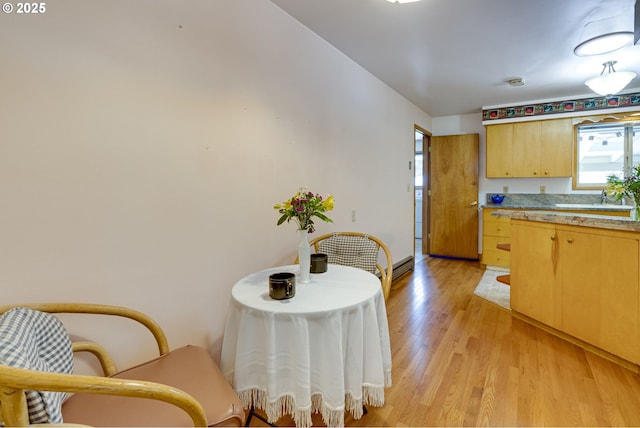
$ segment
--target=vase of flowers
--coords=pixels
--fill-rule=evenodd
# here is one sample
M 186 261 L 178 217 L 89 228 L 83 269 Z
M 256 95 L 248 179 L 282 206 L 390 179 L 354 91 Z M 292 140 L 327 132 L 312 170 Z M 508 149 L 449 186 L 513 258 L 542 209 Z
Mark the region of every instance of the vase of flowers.
M 318 218 L 326 222 L 333 222 L 324 213 L 333 209 L 334 205 L 334 198 L 330 194 L 326 199 L 319 195 L 309 191 L 303 188 L 289 199 L 273 207 L 282 215 L 278 220 L 277 225 L 293 220 L 297 223 L 298 229 L 298 259 L 300 267 L 300 283 L 308 283 L 310 280 L 310 249 L 308 241 L 308 234 L 315 232 L 314 222 L 314 218 Z
M 607 179 L 607 185 L 605 189 L 606 194 L 618 200 L 626 197 L 633 206 L 631 213 L 632 220 L 640 221 L 640 163 L 631 169 L 621 178 L 615 174 L 609 175 Z

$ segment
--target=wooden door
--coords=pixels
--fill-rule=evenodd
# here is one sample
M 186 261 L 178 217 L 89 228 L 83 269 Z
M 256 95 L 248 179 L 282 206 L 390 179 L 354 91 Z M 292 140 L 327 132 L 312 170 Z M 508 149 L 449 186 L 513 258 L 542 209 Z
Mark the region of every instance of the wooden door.
M 478 260 L 478 145 L 478 134 L 460 135 L 431 137 L 429 148 L 429 164 L 430 178 L 428 187 L 429 207 L 429 229 L 428 233 L 429 243 L 428 253 L 433 256 L 439 256 Z

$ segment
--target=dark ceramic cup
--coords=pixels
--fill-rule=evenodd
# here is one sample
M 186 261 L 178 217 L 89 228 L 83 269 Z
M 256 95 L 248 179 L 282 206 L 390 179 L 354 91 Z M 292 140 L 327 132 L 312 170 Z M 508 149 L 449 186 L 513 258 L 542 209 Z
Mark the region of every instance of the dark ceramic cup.
M 278 300 L 288 299 L 294 297 L 295 293 L 295 277 L 294 273 L 287 272 L 273 273 L 269 277 L 269 294 L 271 298 Z
M 327 271 L 327 265 L 328 255 L 320 253 L 311 254 L 311 258 L 310 273 L 323 273 Z

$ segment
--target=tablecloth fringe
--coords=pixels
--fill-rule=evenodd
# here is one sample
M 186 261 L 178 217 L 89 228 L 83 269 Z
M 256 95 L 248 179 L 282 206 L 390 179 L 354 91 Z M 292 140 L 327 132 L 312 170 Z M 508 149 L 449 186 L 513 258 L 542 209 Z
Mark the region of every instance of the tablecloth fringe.
M 298 428 L 308 428 L 312 426 L 311 410 L 299 410 L 295 408 L 295 402 L 292 396 L 288 395 L 283 396 L 272 402 L 267 402 L 267 396 L 265 390 L 253 389 L 248 389 L 238 393 L 239 398 L 245 408 L 253 408 L 264 410 L 270 423 L 274 423 L 284 415 L 291 415 Z
M 363 399 L 358 399 L 354 398 L 351 394 L 346 394 L 345 399 L 345 410 L 351 413 L 356 420 L 360 419 L 363 414 Z
M 349 392 L 345 397 L 345 409 L 353 415 L 354 419 L 359 420 L 363 415 L 363 406 L 367 405 L 375 407 L 382 407 L 384 404 L 384 387 L 363 386 L 363 393 L 362 398 L 354 398 Z
M 272 402 L 267 402 L 266 391 L 254 388 L 238 392 L 238 395 L 244 407 L 264 410 L 270 423 L 274 423 L 284 415 L 291 415 L 298 428 L 308 428 L 312 426 L 311 414 L 320 413 L 327 427 L 344 427 L 344 412 L 340 410 L 334 410 L 325 405 L 322 394 L 314 394 L 311 399 L 311 409 L 296 409 L 295 402 L 292 396 L 288 395 L 282 396 Z M 363 386 L 361 398 L 355 398 L 349 392 L 345 396 L 345 410 L 352 414 L 356 421 L 363 416 L 363 405 L 369 405 L 375 407 L 380 407 L 384 405 L 384 387 L 374 386 Z
M 324 422 L 327 427 L 344 427 L 344 412 L 341 410 L 333 410 L 324 404 L 322 394 L 316 394 L 312 396 L 312 413 L 321 413 Z

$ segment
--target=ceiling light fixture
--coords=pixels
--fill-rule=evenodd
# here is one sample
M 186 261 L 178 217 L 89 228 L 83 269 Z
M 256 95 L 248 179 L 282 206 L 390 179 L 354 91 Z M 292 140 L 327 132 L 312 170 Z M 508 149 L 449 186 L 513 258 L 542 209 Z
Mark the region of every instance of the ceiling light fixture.
M 608 61 L 603 64 L 603 69 L 601 75 L 587 80 L 585 83 L 590 89 L 599 94 L 604 96 L 616 94 L 629 84 L 636 76 L 635 72 L 628 71 L 616 72 L 614 68 L 615 61 Z
M 401 3 L 399 4 L 407 3 L 416 2 L 421 0 L 387 0 L 388 2 L 395 3 Z
M 592 21 L 588 23 L 584 26 L 580 43 L 574 49 L 574 54 L 578 56 L 588 56 L 606 54 L 623 48 L 633 44 L 634 37 L 634 33 L 630 27 L 634 24 L 628 20 L 628 14 L 621 14 L 609 18 Z
M 587 56 L 598 55 L 613 52 L 623 48 L 629 46 L 633 43 L 633 39 L 634 33 L 630 31 L 620 31 L 611 33 L 599 35 L 583 42 L 576 46 L 573 53 L 578 56 Z

